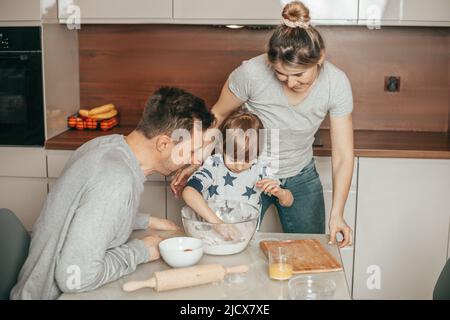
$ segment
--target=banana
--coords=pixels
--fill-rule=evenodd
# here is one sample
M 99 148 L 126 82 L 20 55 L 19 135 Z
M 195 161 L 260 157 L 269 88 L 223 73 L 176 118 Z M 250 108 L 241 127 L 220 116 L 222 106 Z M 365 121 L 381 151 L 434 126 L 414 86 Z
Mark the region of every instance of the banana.
M 84 109 L 80 109 L 79 111 L 79 115 L 83 117 L 88 117 L 89 115 L 89 110 Z
M 117 115 L 118 114 L 117 110 L 113 109 L 113 110 L 106 112 L 98 114 L 91 116 L 90 117 L 97 120 L 102 120 L 111 118 Z
M 93 117 L 93 116 L 109 112 L 115 110 L 115 106 L 112 104 L 105 104 L 107 105 L 100 106 L 89 110 L 88 115 L 89 117 Z

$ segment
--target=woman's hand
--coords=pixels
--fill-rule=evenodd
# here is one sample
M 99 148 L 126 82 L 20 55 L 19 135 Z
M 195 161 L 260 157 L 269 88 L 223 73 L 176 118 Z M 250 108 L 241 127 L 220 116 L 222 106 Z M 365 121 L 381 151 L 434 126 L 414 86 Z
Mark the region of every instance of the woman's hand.
M 155 230 L 166 231 L 176 231 L 181 229 L 173 222 L 169 220 L 160 218 L 152 217 L 150 217 L 149 221 L 149 225 L 148 227 Z
M 351 246 L 352 244 L 352 230 L 347 224 L 343 218 L 339 215 L 334 215 L 332 214 L 330 218 L 329 226 L 330 230 L 330 244 L 335 244 L 337 240 L 336 237 L 339 233 L 343 236 L 343 240 L 339 243 L 339 247 L 342 248 L 346 246 Z
M 199 165 L 192 164 L 187 167 L 182 168 L 177 171 L 172 180 L 170 185 L 172 193 L 173 193 L 176 198 L 180 198 L 182 191 L 186 185 L 187 181 L 192 174 L 201 166 Z
M 279 197 L 283 195 L 284 189 L 280 187 L 279 181 L 271 179 L 262 179 L 257 182 L 256 185 L 262 192 L 270 196 L 273 195 L 277 197 Z
M 293 203 L 294 200 L 292 194 L 289 190 L 285 189 L 280 186 L 280 182 L 278 180 L 270 179 L 262 179 L 256 183 L 256 186 L 261 189 L 264 193 L 270 196 L 272 195 L 278 198 L 280 205 L 284 206 L 285 207 L 290 207 Z

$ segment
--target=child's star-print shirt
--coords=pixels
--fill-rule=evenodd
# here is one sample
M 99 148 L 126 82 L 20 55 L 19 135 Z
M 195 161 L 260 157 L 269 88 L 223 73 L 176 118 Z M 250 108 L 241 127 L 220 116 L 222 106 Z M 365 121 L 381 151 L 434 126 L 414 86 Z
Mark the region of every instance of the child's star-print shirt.
M 187 185 L 195 189 L 203 195 L 204 199 L 208 201 L 213 200 L 231 200 L 245 202 L 259 209 L 261 206 L 261 190 L 255 185 L 258 180 L 271 177 L 272 173 L 267 162 L 260 159 L 253 162 L 252 167 L 239 173 L 232 172 L 225 166 L 222 154 L 216 154 L 207 158 L 204 163 L 188 180 Z

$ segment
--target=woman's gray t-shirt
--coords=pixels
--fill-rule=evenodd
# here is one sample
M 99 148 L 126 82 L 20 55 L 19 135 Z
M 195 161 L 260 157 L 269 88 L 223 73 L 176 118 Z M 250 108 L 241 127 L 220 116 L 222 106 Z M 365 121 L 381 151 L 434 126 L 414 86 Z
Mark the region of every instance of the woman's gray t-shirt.
M 282 84 L 277 78 L 265 53 L 244 62 L 229 75 L 229 88 L 237 98 L 245 101 L 244 106 L 250 111 L 258 116 L 264 124 L 265 128 L 271 131 L 267 139 L 269 155 L 279 160 L 276 178 L 285 178 L 297 175 L 311 160 L 313 156 L 312 145 L 314 141 L 314 135 L 329 111 L 331 117 L 340 117 L 350 114 L 353 109 L 353 100 L 350 82 L 344 72 L 326 60 L 320 73 L 307 97 L 299 104 L 295 106 L 290 106 L 283 90 Z M 274 137 L 278 136 L 279 144 L 276 145 L 276 140 L 271 140 L 270 136 Z

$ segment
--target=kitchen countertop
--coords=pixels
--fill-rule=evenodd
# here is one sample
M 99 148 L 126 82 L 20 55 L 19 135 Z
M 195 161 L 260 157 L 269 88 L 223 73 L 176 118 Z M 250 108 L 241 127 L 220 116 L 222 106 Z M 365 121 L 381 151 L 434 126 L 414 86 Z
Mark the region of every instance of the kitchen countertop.
M 383 157 L 406 158 L 423 158 L 450 159 L 450 135 L 445 132 L 414 132 L 392 131 L 378 131 L 354 130 L 354 150 L 355 156 L 366 157 Z M 126 135 L 131 132 L 134 128 L 133 126 L 118 126 L 109 131 L 86 131 L 68 130 L 46 141 L 46 149 L 61 150 L 74 150 L 89 140 L 102 135 L 115 134 L 122 134 Z M 313 147 L 315 156 L 331 156 L 331 146 L 330 131 L 327 129 L 320 129 L 320 135 L 324 146 Z
M 268 276 L 268 268 L 267 259 L 259 248 L 259 241 L 263 239 L 308 239 L 312 238 L 319 239 L 337 260 L 341 261 L 339 250 L 336 245 L 327 245 L 328 237 L 322 234 L 316 235 L 269 233 L 256 233 L 246 250 L 238 254 L 229 256 L 216 256 L 204 255 L 199 264 L 220 263 L 226 267 L 243 264 L 248 264 L 250 268 L 249 272 L 242 278 L 246 280 L 239 283 L 231 283 L 226 279 L 220 283 L 215 283 L 194 287 L 162 292 L 157 292 L 150 288 L 141 289 L 130 293 L 125 292 L 121 289 L 124 283 L 130 281 L 145 280 L 151 277 L 155 271 L 167 270 L 171 268 L 161 260 L 140 265 L 135 272 L 122 278 L 90 292 L 74 294 L 64 294 L 60 296 L 60 300 L 109 299 L 125 299 L 180 300 L 269 300 L 289 299 L 287 281 L 281 281 L 271 280 Z M 333 299 L 340 300 L 349 300 L 350 296 L 345 276 L 344 271 L 324 273 L 317 273 L 317 277 L 333 279 L 336 283 L 336 289 Z M 133 233 L 131 238 L 139 238 L 144 235 L 157 233 L 164 237 L 169 237 L 181 235 L 173 232 L 137 231 Z

